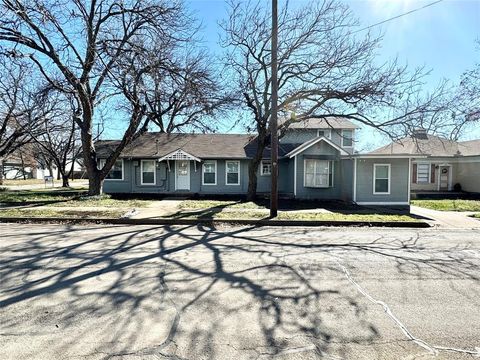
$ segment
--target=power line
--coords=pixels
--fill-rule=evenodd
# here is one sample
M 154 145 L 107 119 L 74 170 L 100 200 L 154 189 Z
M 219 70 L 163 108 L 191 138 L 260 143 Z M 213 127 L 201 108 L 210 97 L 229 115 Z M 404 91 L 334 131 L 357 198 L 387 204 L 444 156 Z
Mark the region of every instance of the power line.
M 385 23 L 399 18 L 413 13 L 429 7 L 434 5 L 443 1 L 444 0 L 438 0 L 431 3 L 425 5 L 421 7 L 411 10 L 407 12 L 382 21 L 368 26 L 364 28 L 357 30 L 351 33 L 354 34 L 360 32 Z

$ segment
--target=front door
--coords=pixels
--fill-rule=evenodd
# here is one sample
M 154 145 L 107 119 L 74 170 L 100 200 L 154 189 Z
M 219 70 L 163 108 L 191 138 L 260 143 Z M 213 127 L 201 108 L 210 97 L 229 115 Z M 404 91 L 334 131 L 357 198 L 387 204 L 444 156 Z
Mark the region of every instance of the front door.
M 440 166 L 439 169 L 440 174 L 439 179 L 440 177 L 440 181 L 439 188 L 440 186 L 440 191 L 446 191 L 450 190 L 450 186 L 449 182 L 450 176 L 450 167 L 448 166 Z
M 190 190 L 190 177 L 189 172 L 190 164 L 189 160 L 177 160 L 176 163 L 176 189 L 179 190 Z

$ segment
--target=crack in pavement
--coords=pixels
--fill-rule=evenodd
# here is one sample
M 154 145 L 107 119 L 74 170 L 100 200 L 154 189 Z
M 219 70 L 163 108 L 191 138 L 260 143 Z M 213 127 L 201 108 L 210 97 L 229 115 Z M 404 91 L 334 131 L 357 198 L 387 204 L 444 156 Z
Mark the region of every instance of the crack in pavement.
M 337 264 L 343 271 L 349 282 L 353 284 L 361 294 L 365 296 L 370 302 L 382 306 L 385 312 L 409 339 L 410 340 L 419 346 L 425 349 L 433 355 L 436 356 L 440 351 L 462 353 L 480 357 L 480 347 L 475 347 L 475 350 L 457 348 L 432 345 L 421 339 L 414 336 L 409 330 L 393 313 L 388 305 L 383 301 L 373 298 L 362 286 L 358 284 L 344 265 L 342 265 L 338 259 L 334 257 L 334 259 Z

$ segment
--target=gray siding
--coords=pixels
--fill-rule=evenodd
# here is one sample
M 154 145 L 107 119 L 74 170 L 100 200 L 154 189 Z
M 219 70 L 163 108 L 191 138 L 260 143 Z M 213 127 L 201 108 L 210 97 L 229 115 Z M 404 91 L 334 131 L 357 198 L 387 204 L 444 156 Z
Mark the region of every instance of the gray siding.
M 225 160 L 217 160 L 217 185 L 202 185 L 202 164 L 197 162 L 195 167 L 194 161 L 190 161 L 190 191 L 175 190 L 175 162 L 170 160 L 170 170 L 166 161 L 157 164 L 156 171 L 156 185 L 141 185 L 141 173 L 140 160 L 124 160 L 124 180 L 106 180 L 104 183 L 104 191 L 107 193 L 181 193 L 221 194 L 242 194 L 246 193 L 248 186 L 248 160 L 240 160 L 240 185 L 226 185 L 225 170 Z
M 281 159 L 279 162 L 279 170 L 278 185 L 279 193 L 289 195 L 293 195 L 293 159 Z M 257 193 L 269 193 L 271 189 L 271 176 L 262 176 L 259 167 L 258 171 L 257 186 Z M 248 176 L 247 179 L 248 182 Z
M 409 159 L 357 159 L 357 170 L 356 183 L 357 187 L 356 198 L 356 202 L 370 202 L 374 203 L 393 202 L 401 202 L 408 203 L 409 199 L 408 184 L 410 180 L 408 176 L 409 163 Z M 373 194 L 373 178 L 374 164 L 391 164 L 390 195 L 382 194 Z
M 452 184 L 453 186 L 457 181 L 462 186 L 462 190 L 470 192 L 476 192 L 480 193 L 480 156 L 464 161 L 466 162 L 459 162 L 456 167 L 456 177 L 454 177 Z
M 280 139 L 280 143 L 291 144 L 297 144 L 304 143 L 313 139 L 317 137 L 317 129 L 291 129 L 286 132 L 286 134 Z M 331 141 L 342 148 L 342 142 L 341 129 L 331 129 Z M 354 152 L 354 146 L 349 148 L 344 148 L 345 151 L 351 154 Z M 355 131 L 353 131 L 353 135 L 355 139 Z
M 296 197 L 302 199 L 322 199 L 352 201 L 353 161 L 349 159 L 345 159 L 341 160 L 337 157 L 333 157 L 330 155 L 316 155 L 315 158 L 334 161 L 333 178 L 333 186 L 326 188 L 313 188 L 304 186 L 304 165 L 305 159 L 313 157 L 311 156 L 313 155 L 303 154 L 297 156 L 296 188 Z

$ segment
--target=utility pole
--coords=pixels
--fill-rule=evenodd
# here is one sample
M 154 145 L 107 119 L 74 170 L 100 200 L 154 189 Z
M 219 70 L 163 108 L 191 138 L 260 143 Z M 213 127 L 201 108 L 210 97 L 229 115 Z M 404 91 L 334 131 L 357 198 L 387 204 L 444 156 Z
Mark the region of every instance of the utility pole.
M 271 178 L 272 182 L 271 185 L 270 208 L 270 217 L 273 218 L 277 216 L 278 210 L 278 123 L 277 125 L 278 117 L 278 92 L 277 69 L 277 54 L 278 32 L 278 21 L 277 0 L 272 0 L 272 27 L 271 50 L 271 57 L 272 61 L 271 66 L 271 87 L 272 91 L 271 100 L 270 132 L 271 136 Z

